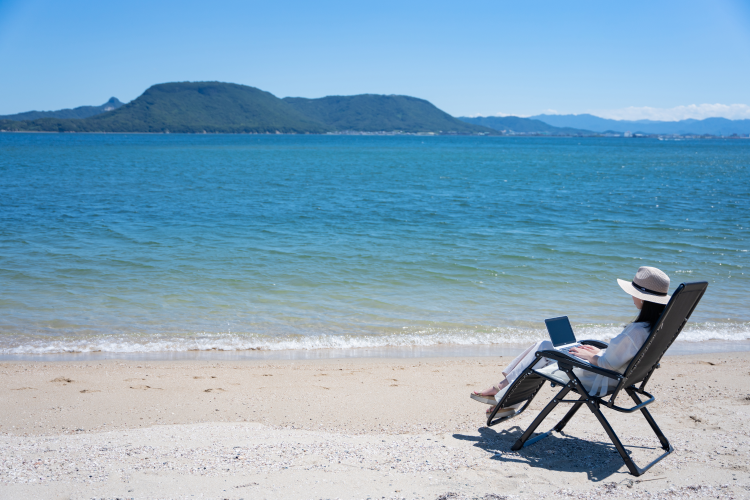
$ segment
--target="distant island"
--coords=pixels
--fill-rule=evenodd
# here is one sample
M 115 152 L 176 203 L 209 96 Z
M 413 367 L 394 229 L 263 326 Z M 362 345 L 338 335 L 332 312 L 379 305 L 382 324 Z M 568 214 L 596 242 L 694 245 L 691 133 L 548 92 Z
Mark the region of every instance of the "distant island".
M 117 109 L 124 105 L 117 98 L 112 97 L 105 103 L 99 106 L 82 106 L 71 109 L 65 109 L 54 111 L 32 111 L 9 115 L 0 115 L 0 121 L 6 120 L 19 121 L 30 121 L 45 118 L 78 119 L 86 118 Z
M 7 119 L 0 121 L 0 130 L 14 131 L 65 132 L 117 132 L 196 133 L 317 134 L 332 133 L 409 133 L 467 135 L 497 135 L 496 130 L 458 120 L 424 100 L 408 96 L 382 95 L 330 96 L 318 99 L 292 98 L 280 99 L 268 92 L 249 86 L 218 82 L 181 82 L 154 85 L 133 101 L 111 110 L 83 118 L 68 118 L 48 115 L 23 121 Z
M 424 133 L 486 135 L 491 134 L 496 135 L 497 131 L 484 126 L 468 124 L 449 115 L 425 100 L 409 96 L 364 94 L 352 96 L 331 96 L 315 99 L 285 97 L 283 101 L 300 113 L 338 132 L 346 131 L 372 133 L 400 131 L 414 133 Z
M 458 117 L 463 121 L 496 129 L 504 135 L 523 136 L 572 136 L 583 137 L 587 136 L 608 137 L 653 137 L 662 139 L 677 138 L 710 138 L 715 137 L 746 138 L 750 132 L 750 120 L 730 120 L 723 118 L 710 118 L 702 120 L 685 120 L 673 122 L 644 120 L 630 121 L 605 119 L 591 115 L 540 115 L 527 118 L 511 116 L 497 117 Z
M 750 120 L 730 120 L 719 118 L 673 122 L 609 120 L 591 115 L 540 115 L 528 118 L 512 116 L 454 117 L 425 100 L 409 96 L 368 94 L 349 96 L 330 96 L 314 99 L 295 97 L 279 98 L 270 93 L 250 86 L 218 82 L 177 82 L 154 85 L 133 101 L 125 104 L 113 97 L 101 106 L 86 106 L 55 111 L 36 111 L 0 116 L 0 131 L 25 132 L 154 133 L 241 133 L 264 134 L 387 134 L 545 136 L 602 137 L 657 137 L 661 138 L 708 137 L 747 137 L 750 132 Z
M 607 119 L 588 114 L 572 115 L 543 115 L 532 116 L 530 119 L 534 119 L 556 127 L 566 127 L 581 128 L 602 134 L 620 134 L 628 132 L 643 135 L 676 135 L 747 136 L 750 132 L 750 120 L 731 120 L 724 118 L 707 118 L 702 120 L 690 119 L 675 121 L 664 121 L 642 120 L 632 121 Z
M 569 127 L 558 127 L 550 125 L 539 120 L 510 116 L 500 117 L 490 116 L 488 117 L 459 117 L 460 120 L 473 124 L 488 127 L 496 130 L 506 135 L 541 135 L 564 136 L 586 136 L 599 135 L 593 131 Z

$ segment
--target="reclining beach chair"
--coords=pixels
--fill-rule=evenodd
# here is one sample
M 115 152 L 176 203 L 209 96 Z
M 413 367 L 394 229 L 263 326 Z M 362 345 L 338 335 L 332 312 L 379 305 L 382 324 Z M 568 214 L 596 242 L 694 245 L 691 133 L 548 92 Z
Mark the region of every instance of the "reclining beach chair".
M 524 411 L 547 381 L 564 387 L 541 412 L 511 448 L 516 451 L 548 436 L 554 431 L 561 432 L 578 410 L 585 404 L 596 417 L 610 438 L 632 475 L 639 476 L 672 452 L 673 448 L 658 426 L 646 407 L 656 399 L 644 389 L 655 369 L 659 368 L 660 360 L 682 330 L 708 286 L 707 282 L 682 283 L 675 292 L 641 348 L 631 361 L 623 374 L 598 367 L 573 356 L 555 350 L 536 352 L 537 358 L 509 388 L 489 416 L 486 426 L 493 426 Z M 665 452 L 645 467 L 640 469 L 630 457 L 601 410 L 602 405 L 619 412 L 630 413 L 640 410 L 659 440 Z M 617 380 L 617 386 L 602 397 L 589 395 L 572 369 L 579 368 Z M 564 417 L 552 430 L 529 439 L 540 424 L 559 403 L 573 403 L 572 407 Z M 630 408 L 624 408 L 616 405 L 615 400 L 623 389 L 636 404 Z M 543 357 L 557 362 L 558 370 L 552 371 L 547 367 L 536 371 L 534 367 Z M 500 408 L 506 408 L 526 402 L 513 414 L 497 419 L 493 419 Z M 606 343 L 594 340 L 580 341 L 602 349 L 607 347 Z M 571 392 L 578 395 L 578 399 L 565 399 Z M 639 395 L 647 397 L 647 401 L 642 401 Z

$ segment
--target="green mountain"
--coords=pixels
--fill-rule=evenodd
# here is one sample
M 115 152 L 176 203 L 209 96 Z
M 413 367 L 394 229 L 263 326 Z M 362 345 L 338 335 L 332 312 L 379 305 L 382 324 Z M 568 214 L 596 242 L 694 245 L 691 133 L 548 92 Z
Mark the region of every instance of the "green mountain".
M 183 82 L 154 85 L 136 99 L 113 111 L 82 119 L 69 119 L 48 117 L 27 121 L 0 120 L 0 130 L 21 131 L 96 132 L 162 132 L 185 133 L 217 132 L 228 133 L 322 133 L 340 131 L 378 132 L 385 131 L 458 133 L 463 134 L 496 133 L 491 129 L 464 123 L 450 116 L 424 100 L 403 96 L 368 95 L 314 99 L 292 98 L 280 99 L 269 93 L 249 86 L 217 82 Z
M 238 133 L 246 132 L 263 133 L 325 133 L 329 128 L 306 117 L 281 100 L 271 94 L 252 87 L 218 82 L 185 82 L 154 85 L 136 99 L 112 112 L 80 120 L 66 120 L 46 118 L 23 123 L 17 130 L 92 132 L 164 132 L 187 133 L 215 132 Z M 15 130 L 6 122 L 0 122 L 0 128 Z
M 428 101 L 408 96 L 363 94 L 352 96 L 331 96 L 315 99 L 289 97 L 282 99 L 301 113 L 337 131 L 380 132 L 378 131 L 435 132 L 465 134 L 487 133 L 491 131 L 486 128 L 465 123 L 440 110 Z
M 9 115 L 0 115 L 0 120 L 26 121 L 44 118 L 81 119 L 93 116 L 119 108 L 124 105 L 117 98 L 113 97 L 101 106 L 82 106 L 72 109 L 65 109 L 54 111 L 32 111 Z
M 500 131 L 528 134 L 561 135 L 580 135 L 587 136 L 596 134 L 592 131 L 567 127 L 556 127 L 539 120 L 512 116 L 500 117 L 490 117 L 459 117 L 459 120 L 473 124 L 488 127 Z

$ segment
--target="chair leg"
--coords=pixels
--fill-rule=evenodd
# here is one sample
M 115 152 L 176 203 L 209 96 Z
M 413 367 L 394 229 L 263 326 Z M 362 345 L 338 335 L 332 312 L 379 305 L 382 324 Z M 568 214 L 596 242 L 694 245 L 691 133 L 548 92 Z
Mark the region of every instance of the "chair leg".
M 644 416 L 659 440 L 664 450 L 670 450 L 671 446 L 669 442 L 660 429 L 653 418 L 648 410 L 645 407 L 640 410 Z M 628 393 L 637 405 L 642 403 L 642 401 L 635 392 L 631 389 L 626 389 Z
M 564 428 L 571 419 L 580 408 L 583 404 L 587 398 L 585 396 L 581 396 L 578 403 L 575 403 L 564 417 L 553 429 L 558 432 L 562 432 Z
M 514 444 L 511 448 L 514 452 L 520 450 L 536 429 L 548 415 L 557 405 L 559 400 L 564 398 L 571 389 L 570 387 L 565 386 L 558 394 L 540 413 L 519 439 Z
M 631 459 L 624 447 L 607 420 L 602 413 L 597 402 L 590 400 L 586 402 L 589 408 L 596 417 L 604 429 L 632 475 L 636 476 L 640 476 L 642 472 Z

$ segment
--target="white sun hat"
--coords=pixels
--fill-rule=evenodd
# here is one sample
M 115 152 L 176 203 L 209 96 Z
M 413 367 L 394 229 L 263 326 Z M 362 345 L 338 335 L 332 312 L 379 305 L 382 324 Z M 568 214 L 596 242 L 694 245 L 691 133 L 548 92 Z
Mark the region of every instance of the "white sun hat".
M 662 304 L 667 304 L 671 298 L 668 294 L 670 279 L 663 271 L 653 267 L 644 266 L 639 268 L 635 276 L 631 282 L 618 279 L 618 283 L 625 292 L 642 300 Z

